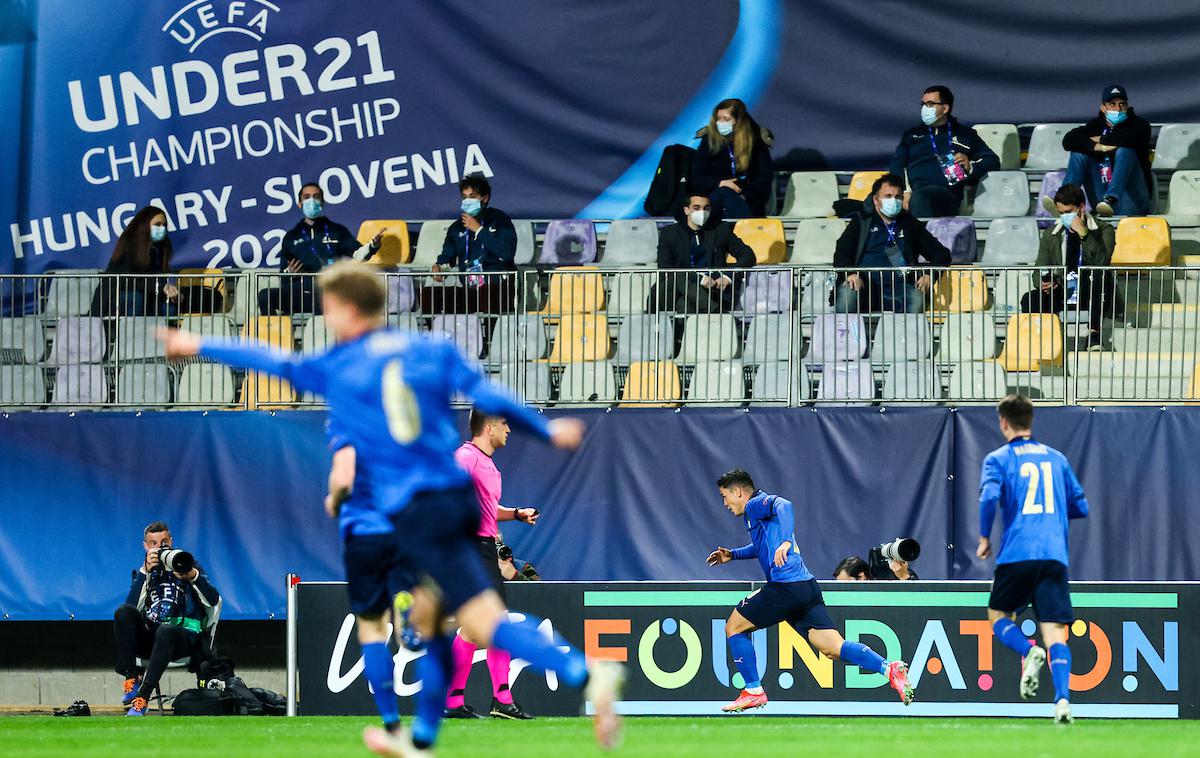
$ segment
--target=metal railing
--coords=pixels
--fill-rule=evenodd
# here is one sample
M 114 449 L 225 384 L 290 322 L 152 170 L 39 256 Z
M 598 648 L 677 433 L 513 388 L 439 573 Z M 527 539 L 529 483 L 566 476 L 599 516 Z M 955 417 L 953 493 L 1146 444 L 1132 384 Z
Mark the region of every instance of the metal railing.
M 537 405 L 610 406 L 873 404 L 989 404 L 1010 391 L 1021 391 L 1044 403 L 1179 403 L 1197 398 L 1193 369 L 1200 351 L 1200 270 L 1172 267 L 1080 269 L 1077 279 L 1064 268 L 875 269 L 858 272 L 859 290 L 834 268 L 767 266 L 748 269 L 559 268 L 498 274 L 381 272 L 387 283 L 389 326 L 444 333 L 483 369 Z M 317 408 L 320 398 L 298 396 L 287 384 L 201 360 L 168 363 L 154 335 L 158 326 L 177 325 L 205 336 L 246 336 L 288 350 L 319 352 L 332 343 L 310 275 L 252 271 L 202 271 L 166 277 L 83 273 L 0 277 L 0 409 L 152 408 Z

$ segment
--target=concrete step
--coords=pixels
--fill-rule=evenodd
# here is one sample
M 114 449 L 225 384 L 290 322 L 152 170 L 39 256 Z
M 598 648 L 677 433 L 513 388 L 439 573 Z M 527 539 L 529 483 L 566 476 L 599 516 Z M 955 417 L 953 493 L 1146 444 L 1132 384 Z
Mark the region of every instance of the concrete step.
M 1126 302 L 1125 323 L 1137 328 L 1188 329 L 1200 329 L 1200 303 L 1145 303 L 1137 304 Z
M 1145 329 L 1137 328 L 1116 328 L 1111 336 L 1114 350 L 1121 352 L 1182 353 L 1193 353 L 1200 352 L 1200 328 L 1191 328 L 1154 327 Z
M 1068 374 L 1077 377 L 1099 377 L 1103 378 L 1124 377 L 1190 377 L 1197 360 L 1197 353 L 1141 352 L 1068 352 L 1064 364 Z
M 1084 402 L 1127 401 L 1148 401 L 1175 402 L 1190 399 L 1191 393 L 1191 379 L 1187 376 L 1141 376 L 1114 376 L 1100 377 L 1092 376 L 1078 377 L 1075 382 L 1076 401 Z

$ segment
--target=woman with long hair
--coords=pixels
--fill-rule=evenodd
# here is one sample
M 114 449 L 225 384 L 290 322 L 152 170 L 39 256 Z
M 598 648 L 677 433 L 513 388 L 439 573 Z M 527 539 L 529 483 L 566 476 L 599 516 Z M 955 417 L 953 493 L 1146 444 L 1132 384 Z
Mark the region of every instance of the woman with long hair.
M 696 134 L 701 140 L 692 165 L 689 177 L 689 192 L 708 195 L 713 207 L 713 215 L 719 218 L 765 217 L 774 179 L 770 147 L 773 137 L 770 131 L 759 126 L 749 114 L 743 101 L 733 98 L 720 101 L 714 108 L 708 124 Z
M 179 291 L 172 277 L 168 277 L 173 249 L 171 240 L 167 233 L 167 217 L 161 209 L 148 205 L 136 213 L 118 239 L 105 273 L 131 275 L 117 281 L 118 277 L 105 277 L 97 291 L 92 306 L 92 314 L 99 316 L 132 315 L 165 315 L 169 305 L 178 300 Z

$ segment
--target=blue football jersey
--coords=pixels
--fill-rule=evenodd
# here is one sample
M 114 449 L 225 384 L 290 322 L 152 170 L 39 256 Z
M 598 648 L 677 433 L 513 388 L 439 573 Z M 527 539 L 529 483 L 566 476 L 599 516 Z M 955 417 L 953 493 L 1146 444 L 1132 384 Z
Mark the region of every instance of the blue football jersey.
M 990 535 L 997 505 L 1001 511 L 1004 532 L 996 562 L 1000 564 L 1031 560 L 1054 560 L 1069 566 L 1068 539 L 1068 519 L 1087 517 L 1089 506 L 1079 481 L 1062 453 L 1030 438 L 1021 437 L 990 453 L 982 465 L 980 504 L 980 534 L 986 538 Z
M 366 472 L 358 465 L 357 460 L 354 481 L 349 497 L 341 505 L 338 515 L 339 531 L 343 539 L 350 535 L 386 534 L 394 530 L 386 514 L 377 508 L 371 495 L 369 479 Z M 343 448 L 352 446 L 348 436 L 341 431 L 331 417 L 326 424 L 326 432 L 330 451 L 334 453 Z
M 813 576 L 804 563 L 797 546 L 795 534 L 793 506 L 791 502 L 778 496 L 758 491 L 748 501 L 744 515 L 745 525 L 751 539 L 751 544 L 731 550 L 734 559 L 757 558 L 767 580 L 777 582 L 794 582 L 811 580 Z M 774 563 L 774 553 L 785 540 L 791 543 L 784 565 L 778 568 Z

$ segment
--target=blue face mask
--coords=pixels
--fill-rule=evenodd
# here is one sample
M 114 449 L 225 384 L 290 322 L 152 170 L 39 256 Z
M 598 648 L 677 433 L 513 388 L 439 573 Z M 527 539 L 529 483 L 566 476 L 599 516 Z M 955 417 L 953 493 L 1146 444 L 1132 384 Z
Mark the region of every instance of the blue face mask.
M 478 216 L 482 209 L 482 203 L 480 199 L 476 198 L 463 198 L 460 205 L 462 212 L 472 216 Z
M 936 106 L 922 106 L 921 111 L 921 119 L 923 124 L 930 126 L 936 122 L 938 118 Z
M 167 234 L 167 229 L 165 225 L 152 225 L 150 228 L 150 237 L 153 242 L 159 242 L 165 239 Z
M 323 209 L 321 201 L 311 197 L 304 200 L 301 207 L 305 217 L 309 219 L 316 219 L 322 215 Z
M 1125 111 L 1117 111 L 1105 110 L 1105 116 L 1108 122 L 1112 125 L 1119 124 L 1126 120 L 1127 114 Z
M 1072 226 L 1077 214 L 1074 212 L 1060 214 L 1060 222 L 1064 229 L 1068 229 Z
M 716 124 L 717 131 L 723 136 L 728 136 L 733 133 L 735 126 L 734 122 L 730 121 L 717 121 Z
M 880 201 L 880 209 L 883 214 L 890 218 L 895 218 L 901 213 L 903 206 L 902 198 L 894 197 L 885 198 Z

